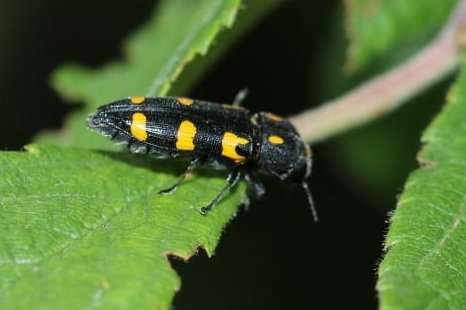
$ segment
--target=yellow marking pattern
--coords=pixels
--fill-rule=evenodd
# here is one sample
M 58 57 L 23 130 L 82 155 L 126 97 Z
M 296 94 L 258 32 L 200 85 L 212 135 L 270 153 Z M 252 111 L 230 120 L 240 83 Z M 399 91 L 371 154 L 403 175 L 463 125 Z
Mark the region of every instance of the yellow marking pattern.
M 249 140 L 239 137 L 233 133 L 229 132 L 225 132 L 222 139 L 222 156 L 232 159 L 236 163 L 240 163 L 245 161 L 246 159 L 244 156 L 240 155 L 236 152 L 236 148 L 239 144 L 243 145 L 248 144 Z
M 180 97 L 176 99 L 180 102 L 180 104 L 188 106 L 192 104 L 193 104 L 194 100 L 189 98 L 184 97 Z
M 148 135 L 146 130 L 146 126 L 147 120 L 146 116 L 142 113 L 137 112 L 132 115 L 132 120 L 130 128 L 132 136 L 138 140 L 143 141 L 147 139 Z
M 139 96 L 135 96 L 137 97 L 131 97 L 130 99 L 132 104 L 137 104 L 135 105 L 143 103 L 145 101 L 145 97 Z
M 277 115 L 270 113 L 268 115 L 267 113 L 267 118 L 273 121 L 278 122 L 282 121 L 283 119 L 283 118 Z
M 282 137 L 275 135 L 271 135 L 268 137 L 268 141 L 273 144 L 282 144 L 284 143 L 284 139 Z
M 179 150 L 191 151 L 195 149 L 194 140 L 195 135 L 197 131 L 197 129 L 195 125 L 191 122 L 187 120 L 181 122 L 180 126 L 179 126 L 177 134 L 176 149 Z

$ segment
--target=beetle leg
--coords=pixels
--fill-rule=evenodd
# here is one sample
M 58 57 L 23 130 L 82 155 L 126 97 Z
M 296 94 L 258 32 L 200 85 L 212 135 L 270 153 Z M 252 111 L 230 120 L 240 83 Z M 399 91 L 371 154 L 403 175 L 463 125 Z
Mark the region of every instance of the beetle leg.
M 249 92 L 248 88 L 244 88 L 240 90 L 235 97 L 232 104 L 234 106 L 240 106 L 242 102 L 247 96 Z
M 228 176 L 226 185 L 217 195 L 206 207 L 201 207 L 200 211 L 202 215 L 206 215 L 225 195 L 233 189 L 240 179 L 241 174 L 240 171 L 240 167 L 236 167 Z
M 167 195 L 172 194 L 176 191 L 178 187 L 183 181 L 187 175 L 188 174 L 192 172 L 195 168 L 203 164 L 205 160 L 200 157 L 196 157 L 192 159 L 190 163 L 186 169 L 179 177 L 175 183 L 171 186 L 158 192 L 160 194 Z
M 256 177 L 252 175 L 250 171 L 246 171 L 245 178 L 248 183 L 248 187 L 247 192 L 248 192 L 248 196 L 252 197 L 257 200 L 261 199 L 264 195 L 266 191 L 264 184 L 257 178 Z

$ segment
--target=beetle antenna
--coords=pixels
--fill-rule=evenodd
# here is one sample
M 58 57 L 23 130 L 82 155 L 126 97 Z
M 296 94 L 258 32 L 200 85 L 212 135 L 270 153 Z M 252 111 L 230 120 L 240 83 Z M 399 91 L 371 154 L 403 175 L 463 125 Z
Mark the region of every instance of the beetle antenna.
M 311 211 L 314 221 L 317 222 L 319 221 L 317 213 L 314 202 L 311 195 L 309 188 L 306 182 L 304 181 L 303 180 L 302 186 L 303 190 L 304 190 L 307 197 L 308 201 Z

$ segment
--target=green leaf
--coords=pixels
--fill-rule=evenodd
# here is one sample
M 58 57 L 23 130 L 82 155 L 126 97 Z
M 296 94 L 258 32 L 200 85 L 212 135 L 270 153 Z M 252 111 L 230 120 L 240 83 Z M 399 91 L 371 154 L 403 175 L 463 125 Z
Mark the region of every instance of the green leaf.
M 393 46 L 407 41 L 414 38 L 427 35 L 439 30 L 441 25 L 446 19 L 456 3 L 456 0 L 421 0 L 417 1 L 395 0 L 345 0 L 346 8 L 347 30 L 349 34 L 350 40 L 348 68 L 352 70 L 356 69 L 368 63 L 372 57 L 386 51 Z
M 387 253 L 379 269 L 378 287 L 382 309 L 463 309 L 466 298 L 466 171 L 466 73 L 464 69 L 459 79 L 449 94 L 446 107 L 430 126 L 423 136 L 423 140 L 426 144 L 419 155 L 421 168 L 411 174 L 407 182 L 392 221 L 386 241 Z
M 178 277 L 168 264 L 167 255 L 172 254 L 188 259 L 201 245 L 211 256 L 222 231 L 246 191 L 243 183 L 205 218 L 199 214 L 199 208 L 208 204 L 225 184 L 226 173 L 200 171 L 202 176 L 185 182 L 174 196 L 159 196 L 157 191 L 171 185 L 187 164 L 152 160 L 143 156 L 52 147 L 32 147 L 28 153 L 0 153 L 0 216 L 1 220 L 0 245 L 0 299 L 4 308 L 78 309 L 87 308 L 145 308 L 168 309 L 174 293 L 180 286 Z M 93 70 L 76 65 L 67 65 L 58 70 L 53 77 L 55 86 L 66 98 L 85 102 L 85 108 L 70 118 L 61 134 L 42 135 L 38 140 L 85 147 L 112 149 L 110 142 L 85 128 L 85 117 L 100 105 L 112 100 L 133 95 L 165 95 L 187 63 L 197 55 L 203 55 L 221 29 L 231 26 L 240 7 L 241 0 L 205 0 L 199 1 L 172 0 L 161 2 L 152 19 L 126 43 L 126 60 L 110 64 L 101 69 Z M 263 4 L 250 4 L 255 13 L 247 12 L 247 21 L 230 41 L 230 45 L 238 35 L 283 0 L 274 0 Z M 194 82 L 201 74 L 185 75 L 185 85 Z
M 0 275 L 0 298 L 3 309 L 92 309 L 96 308 L 117 309 L 168 309 L 174 293 L 180 286 L 179 280 L 166 258 L 169 253 L 187 259 L 201 245 L 211 256 L 225 224 L 236 210 L 244 185 L 229 195 L 207 216 L 200 215 L 199 208 L 206 205 L 225 184 L 225 176 L 206 172 L 182 185 L 174 195 L 160 196 L 157 191 L 174 183 L 177 173 L 167 169 L 165 161 L 150 160 L 146 157 L 127 154 L 97 152 L 88 150 L 32 146 L 24 153 L 0 152 Z
M 241 0 L 201 0 L 197 1 L 175 0 L 161 2 L 154 12 L 153 16 L 144 27 L 137 31 L 125 45 L 126 61 L 112 63 L 98 70 L 93 70 L 76 65 L 68 65 L 59 69 L 53 76 L 53 83 L 58 91 L 64 96 L 73 101 L 83 101 L 87 104 L 84 109 L 69 119 L 66 128 L 59 137 L 55 135 L 48 135 L 41 137 L 39 141 L 87 147 L 101 147 L 105 145 L 111 149 L 110 143 L 85 129 L 84 122 L 85 117 L 101 105 L 114 100 L 136 95 L 161 96 L 165 95 L 186 64 L 193 60 L 197 54 L 204 55 L 217 34 L 226 27 L 231 27 L 238 11 L 241 6 Z

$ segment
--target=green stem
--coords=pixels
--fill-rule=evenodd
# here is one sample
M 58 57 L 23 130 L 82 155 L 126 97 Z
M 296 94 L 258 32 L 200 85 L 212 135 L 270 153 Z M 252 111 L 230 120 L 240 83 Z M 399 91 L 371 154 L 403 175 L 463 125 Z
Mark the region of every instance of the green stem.
M 458 49 L 464 45 L 466 40 L 466 0 L 461 0 L 441 32 L 435 39 L 411 58 L 392 69 L 373 78 L 346 94 L 319 106 L 289 118 L 305 140 L 309 142 L 319 141 L 375 119 L 397 108 L 409 99 L 455 70 L 460 64 Z

